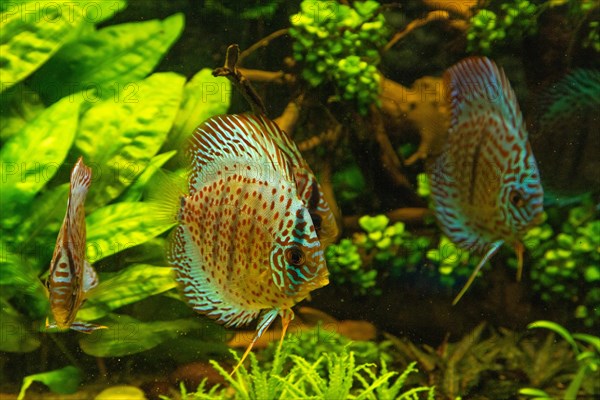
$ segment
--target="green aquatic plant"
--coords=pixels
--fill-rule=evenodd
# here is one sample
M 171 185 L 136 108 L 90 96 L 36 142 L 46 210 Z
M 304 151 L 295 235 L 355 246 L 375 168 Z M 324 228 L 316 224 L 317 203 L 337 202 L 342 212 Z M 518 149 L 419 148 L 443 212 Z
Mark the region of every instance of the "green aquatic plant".
M 326 256 L 329 270 L 333 281 L 342 284 L 349 284 L 359 294 L 363 295 L 368 294 L 381 295 L 381 289 L 377 287 L 377 278 L 381 275 L 397 277 L 410 272 L 414 272 L 419 264 L 423 259 L 425 251 L 429 245 L 429 239 L 425 237 L 415 237 L 406 230 L 404 223 L 400 222 L 391 225 L 388 217 L 384 215 L 370 216 L 366 215 L 359 219 L 359 224 L 363 231 L 354 234 L 352 239 L 347 238 L 343 239 L 337 244 L 330 245 L 326 251 Z
M 541 320 L 543 321 L 536 321 L 528 325 L 528 329 L 536 329 L 538 328 L 547 329 L 559 335 L 570 345 L 578 364 L 578 368 L 572 379 L 564 391 L 563 398 L 569 400 L 579 398 L 578 395 L 586 395 L 580 392 L 585 380 L 597 378 L 600 367 L 600 337 L 588 334 L 578 333 L 572 334 L 562 326 L 554 322 Z M 524 388 L 519 391 L 520 394 L 537 398 L 538 399 L 549 399 L 553 398 L 543 390 L 534 388 Z M 596 381 L 596 387 L 598 382 Z
M 435 391 L 433 387 L 423 386 L 406 389 L 405 383 L 408 376 L 417 371 L 414 364 L 410 364 L 402 373 L 390 371 L 385 361 L 381 361 L 380 369 L 370 363 L 360 364 L 356 362 L 354 354 L 344 349 L 341 353 L 321 353 L 315 361 L 308 361 L 302 357 L 291 353 L 284 343 L 283 348 L 275 353 L 273 361 L 269 367 L 262 367 L 254 353 L 249 354 L 250 367 L 241 366 L 235 375 L 231 375 L 215 361 L 210 362 L 226 380 L 234 392 L 224 388 L 220 390 L 213 388 L 207 394 L 205 384 L 201 384 L 196 393 L 185 393 L 186 399 L 273 399 L 277 398 L 294 399 L 320 398 L 329 399 L 434 399 Z
M 524 243 L 531 255 L 533 265 L 530 274 L 534 289 L 543 301 L 550 303 L 559 302 L 570 304 L 574 307 L 575 317 L 590 327 L 598 324 L 600 317 L 600 289 L 597 285 L 600 281 L 600 220 L 596 206 L 589 197 L 584 197 L 579 205 L 570 208 L 558 206 L 547 208 L 548 220 L 545 224 L 531 230 L 524 239 Z M 516 265 L 516 260 L 512 257 L 509 264 Z
M 361 341 L 351 340 L 335 331 L 336 326 L 324 326 L 320 322 L 316 327 L 308 331 L 290 332 L 286 338 L 285 344 L 287 351 L 291 354 L 302 357 L 309 362 L 315 362 L 319 358 L 321 354 L 328 353 L 340 354 L 344 352 L 353 352 L 356 362 L 363 364 L 370 363 L 378 363 L 382 361 L 388 362 L 392 362 L 392 356 L 386 351 L 391 344 L 386 341 L 378 343 L 371 341 Z M 275 357 L 279 342 L 272 342 L 259 354 L 265 365 L 268 365 Z M 292 364 L 288 358 L 288 363 L 287 367 L 291 367 Z
M 436 265 L 440 283 L 445 286 L 454 286 L 457 282 L 457 278 L 462 279 L 469 276 L 475 267 L 476 263 L 467 250 L 462 249 L 455 244 L 451 242 L 449 238 L 442 234 L 437 248 L 428 250 L 426 255 L 427 259 Z
M 539 15 L 549 8 L 567 6 L 567 23 L 577 27 L 596 6 L 598 2 L 585 0 L 551 0 L 540 2 L 525 0 L 513 0 L 509 2 L 491 1 L 485 7 L 478 10 L 470 19 L 470 24 L 466 36 L 468 42 L 467 49 L 471 53 L 491 54 L 495 47 L 500 47 L 508 43 L 519 43 L 523 37 L 534 35 L 539 30 L 538 21 Z M 582 43 L 583 47 L 590 47 L 600 52 L 600 26 L 597 20 L 591 19 L 587 25 L 587 34 Z
M 438 395 L 442 398 L 454 399 L 458 396 L 465 398 L 514 398 L 519 392 L 524 395 L 535 390 L 529 388 L 523 392 L 523 387 L 528 386 L 535 389 L 538 393 L 545 392 L 549 394 L 549 398 L 576 398 L 567 396 L 568 382 L 579 376 L 582 359 L 566 341 L 557 341 L 555 333 L 551 332 L 544 338 L 534 335 L 524 335 L 502 328 L 494 329 L 481 323 L 456 342 L 445 341 L 436 348 L 425 345 L 420 345 L 386 334 L 387 339 L 391 341 L 393 348 L 389 350 L 398 360 L 417 360 L 420 372 L 416 375 L 417 383 L 435 384 Z M 593 374 L 588 370 L 582 381 L 580 394 L 582 399 L 597 392 L 598 383 Z M 585 349 L 593 351 L 591 343 L 597 343 L 597 338 L 593 337 L 585 344 Z M 582 358 L 592 357 L 586 355 Z
M 127 5 L 125 1 L 95 2 L 100 11 L 94 19 L 85 15 L 87 1 L 73 3 L 65 0 L 53 2 L 53 7 L 37 7 L 41 15 L 31 12 L 24 14 L 10 7 L 2 8 L 2 81 L 0 105 L 2 112 L 0 162 L 2 166 L 0 266 L 0 318 L 3 322 L 0 351 L 11 353 L 31 352 L 44 345 L 46 354 L 64 353 L 65 357 L 75 360 L 65 347 L 53 345 L 64 340 L 54 333 L 39 335 L 49 310 L 47 294 L 43 284 L 66 208 L 69 174 L 75 160 L 81 155 L 93 171 L 91 188 L 86 200 L 87 258 L 100 273 L 100 285 L 91 292 L 78 317 L 85 321 L 102 321 L 108 328 L 79 340 L 80 347 L 87 354 L 102 357 L 129 355 L 160 347 L 168 342 L 174 349 L 183 332 L 202 330 L 205 336 L 202 346 L 224 333 L 193 315 L 173 293 L 175 284 L 170 267 L 166 264 L 161 236 L 173 225 L 152 220 L 157 209 L 142 200 L 153 181 L 155 172 L 175 156 L 178 145 L 190 134 L 179 131 L 224 111 L 229 107 L 229 82 L 214 79 L 208 70 L 202 70 L 187 85 L 185 77 L 174 73 L 151 73 L 183 31 L 184 19 L 180 13 L 161 20 L 95 27 Z M 168 305 L 175 311 L 178 303 L 185 312 L 155 313 L 152 323 L 136 305 L 153 301 Z M 152 241 L 154 250 L 132 262 L 129 258 L 139 254 Z M 186 340 L 199 340 L 199 335 L 191 334 Z M 56 337 L 55 343 L 48 342 L 48 336 Z M 22 2 L 12 2 L 16 8 Z
M 353 2 L 351 6 L 335 2 L 326 1 L 304 0 L 300 6 L 300 12 L 290 17 L 291 26 L 289 35 L 294 39 L 293 50 L 295 60 L 302 63 L 302 76 L 310 86 L 315 87 L 328 82 L 333 82 L 341 99 L 354 103 L 361 114 L 366 114 L 369 104 L 378 104 L 380 73 L 376 70 L 380 60 L 379 49 L 386 43 L 387 33 L 384 16 L 379 11 L 380 5 L 377 1 L 371 0 Z
M 500 10 L 496 12 L 490 9 L 480 9 L 471 19 L 469 29 L 467 33 L 468 47 L 468 51 L 473 52 L 480 52 L 483 54 L 490 54 L 492 47 L 506 40 L 514 40 L 535 33 L 537 29 L 537 24 L 538 6 L 527 0 L 512 0 L 514 1 L 501 3 Z

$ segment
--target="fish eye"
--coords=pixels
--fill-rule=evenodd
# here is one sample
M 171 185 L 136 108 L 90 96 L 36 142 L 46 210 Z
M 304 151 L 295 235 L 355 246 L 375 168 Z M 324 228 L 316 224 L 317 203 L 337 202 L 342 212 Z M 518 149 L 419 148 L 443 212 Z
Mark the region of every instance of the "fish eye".
M 523 207 L 525 204 L 524 196 L 523 195 L 520 191 L 516 190 L 512 190 L 509 195 L 509 200 L 512 205 L 516 207 Z
M 301 249 L 296 246 L 293 246 L 285 250 L 285 257 L 288 263 L 294 266 L 300 266 L 304 264 L 305 262 L 305 255 L 304 253 Z
M 317 232 L 321 230 L 322 226 L 322 218 L 321 216 L 317 214 L 312 213 L 310 214 L 314 227 Z

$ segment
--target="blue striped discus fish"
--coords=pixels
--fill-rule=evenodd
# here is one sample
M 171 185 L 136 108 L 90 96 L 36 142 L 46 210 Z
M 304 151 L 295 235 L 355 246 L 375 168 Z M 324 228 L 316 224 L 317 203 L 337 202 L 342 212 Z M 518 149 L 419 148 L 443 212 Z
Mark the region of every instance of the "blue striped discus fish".
M 337 226 L 313 173 L 308 167 L 294 144 L 273 122 L 262 116 L 246 115 L 225 115 L 211 118 L 198 127 L 192 137 L 189 153 L 192 164 L 188 195 L 182 197 L 178 215 L 178 224 L 172 237 L 169 259 L 176 272 L 176 278 L 189 305 L 197 312 L 208 316 L 229 327 L 243 326 L 259 317 L 256 335 L 237 366 L 242 363 L 256 341 L 280 314 L 283 325 L 282 341 L 293 314 L 291 307 L 308 296 L 311 291 L 328 284 L 328 273 L 325 262 L 322 242 L 332 241 L 337 233 Z
M 452 304 L 456 304 L 468 288 L 481 268 L 504 243 L 514 246 L 518 257 L 518 280 L 521 276 L 523 247 L 520 240 L 531 227 L 539 223 L 543 212 L 543 193 L 537 166 L 528 140 L 528 136 L 516 97 L 504 72 L 487 58 L 474 57 L 463 60 L 449 69 L 444 76 L 445 87 L 450 96 L 452 112 L 452 122 L 442 153 L 428 166 L 435 214 L 443 232 L 455 243 L 463 248 L 484 254 L 479 264 Z
M 58 236 L 50 267 L 49 277 L 47 281 L 51 312 L 55 322 L 51 324 L 47 320 L 46 328 L 71 329 L 86 333 L 105 327 L 85 322 L 75 321 L 76 314 L 85 300 L 85 294 L 98 284 L 98 277 L 92 266 L 85 260 L 86 242 L 86 233 L 84 203 L 91 181 L 91 169 L 84 164 L 82 158 L 79 158 L 71 173 L 69 195 L 66 214 Z

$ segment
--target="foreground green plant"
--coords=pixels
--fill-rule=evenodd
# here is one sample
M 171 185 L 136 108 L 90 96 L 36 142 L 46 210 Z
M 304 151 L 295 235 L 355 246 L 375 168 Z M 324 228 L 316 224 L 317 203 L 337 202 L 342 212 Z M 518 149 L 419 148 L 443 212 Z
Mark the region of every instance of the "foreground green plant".
M 547 329 L 561 336 L 571 347 L 578 363 L 578 369 L 564 392 L 564 399 L 569 400 L 577 399 L 580 394 L 583 383 L 586 378 L 596 379 L 596 384 L 598 383 L 597 379 L 600 368 L 600 337 L 587 334 L 579 333 L 571 334 L 567 329 L 556 323 L 549 321 L 537 321 L 528 325 L 528 329 Z M 540 399 L 551 399 L 552 397 L 543 390 L 532 388 L 524 388 L 519 391 L 520 394 L 534 397 Z
M 215 361 L 210 362 L 228 382 L 234 393 L 224 388 L 220 390 L 213 388 L 208 392 L 203 382 L 196 393 L 185 393 L 185 399 L 285 399 L 304 399 L 311 398 L 334 399 L 434 399 L 435 392 L 433 387 L 422 386 L 410 389 L 404 389 L 406 378 L 412 373 L 417 371 L 413 362 L 402 374 L 388 370 L 387 364 L 382 360 L 379 372 L 374 364 L 356 364 L 353 352 L 331 353 L 321 354 L 313 363 L 291 353 L 284 343 L 283 349 L 276 353 L 270 368 L 262 368 L 255 355 L 250 353 L 250 369 L 242 365 L 233 377 Z M 232 351 L 238 362 L 239 360 L 236 353 Z M 292 366 L 286 369 L 289 360 Z
M 582 362 L 591 362 L 597 364 L 597 352 L 593 357 L 581 350 L 578 352 L 565 341 L 557 341 L 555 333 L 551 332 L 543 339 L 530 335 L 523 335 L 501 328 L 497 330 L 489 328 L 483 322 L 457 342 L 443 342 L 437 349 L 426 345 L 416 345 L 406 340 L 386 335 L 398 352 L 395 359 L 406 360 L 417 360 L 420 372 L 417 377 L 419 383 L 435 384 L 437 393 L 441 399 L 454 399 L 458 396 L 465 398 L 515 398 L 518 394 L 548 393 L 547 398 L 576 398 L 566 396 L 570 393 L 566 387 L 568 382 L 581 377 Z M 583 398 L 599 393 L 598 381 L 589 368 L 581 379 L 579 395 Z M 587 335 L 585 341 L 585 351 L 595 352 L 598 338 Z M 523 385 L 537 388 L 524 390 Z

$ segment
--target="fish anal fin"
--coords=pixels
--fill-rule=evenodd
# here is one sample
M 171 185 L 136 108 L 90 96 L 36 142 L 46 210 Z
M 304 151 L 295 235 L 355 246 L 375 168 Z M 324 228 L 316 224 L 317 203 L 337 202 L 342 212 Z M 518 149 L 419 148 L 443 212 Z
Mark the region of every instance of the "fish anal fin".
M 484 255 L 464 286 L 459 293 L 455 298 L 452 303 L 452 305 L 456 305 L 460 300 L 466 292 L 473 282 L 479 272 L 483 266 L 499 249 L 503 245 L 504 241 L 497 241 L 492 244 L 485 255 Z
M 276 309 L 271 309 L 264 313 L 259 321 L 256 329 L 256 333 L 250 344 L 248 346 L 235 368 L 232 370 L 231 374 L 232 376 L 243 363 L 251 351 L 251 350 L 256 342 L 269 327 L 280 312 L 280 310 Z M 288 318 L 290 317 L 286 317 L 288 320 L 287 325 L 292 320 Z
M 71 324 L 70 329 L 73 330 L 83 333 L 89 334 L 96 330 L 101 329 L 107 329 L 107 327 L 106 326 L 94 324 L 86 322 L 79 321 L 75 321 Z

